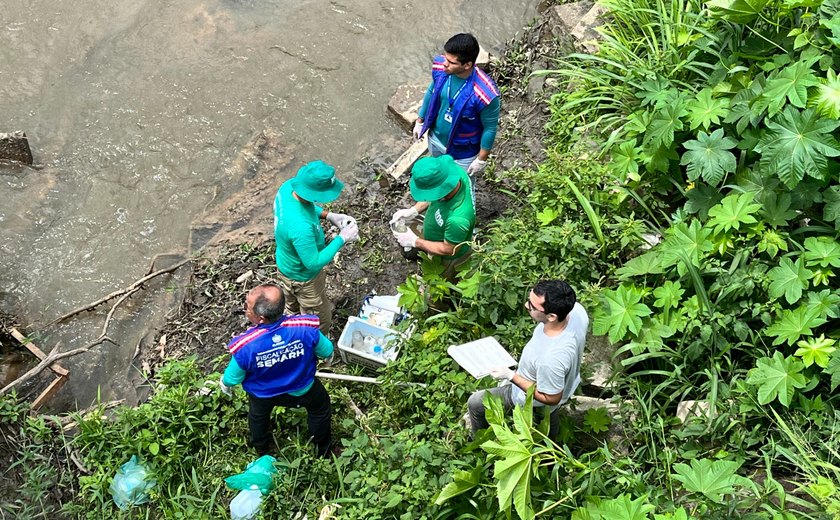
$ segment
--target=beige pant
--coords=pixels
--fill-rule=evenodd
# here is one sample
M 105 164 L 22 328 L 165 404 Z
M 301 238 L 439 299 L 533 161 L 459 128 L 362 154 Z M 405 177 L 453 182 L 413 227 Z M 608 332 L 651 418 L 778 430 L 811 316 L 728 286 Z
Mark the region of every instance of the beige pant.
M 285 301 L 285 314 L 311 314 L 318 315 L 320 320 L 320 330 L 327 337 L 332 321 L 333 303 L 327 298 L 326 285 L 326 274 L 323 270 L 312 280 L 302 282 L 289 279 L 281 273 L 278 274 Z

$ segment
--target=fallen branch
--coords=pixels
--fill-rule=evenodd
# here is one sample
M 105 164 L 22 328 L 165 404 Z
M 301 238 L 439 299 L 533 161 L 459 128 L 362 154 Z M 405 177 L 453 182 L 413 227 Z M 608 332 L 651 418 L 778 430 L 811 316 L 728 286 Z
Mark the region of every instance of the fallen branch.
M 106 341 L 114 343 L 108 336 L 102 336 L 95 341 L 85 346 L 65 352 L 59 352 L 60 343 L 57 344 L 48 355 L 35 366 L 24 374 L 7 385 L 0 390 L 0 395 L 5 394 L 14 387 L 31 379 L 40 373 L 58 360 L 77 355 L 88 351 L 92 348 Z
M 112 299 L 128 293 L 136 292 L 144 283 L 160 275 L 168 273 L 176 270 L 192 260 L 187 258 L 171 266 L 151 273 L 136 281 L 128 287 L 114 292 L 91 303 L 71 311 L 50 322 L 46 327 L 50 326 L 65 320 L 70 317 L 91 310 L 104 303 Z

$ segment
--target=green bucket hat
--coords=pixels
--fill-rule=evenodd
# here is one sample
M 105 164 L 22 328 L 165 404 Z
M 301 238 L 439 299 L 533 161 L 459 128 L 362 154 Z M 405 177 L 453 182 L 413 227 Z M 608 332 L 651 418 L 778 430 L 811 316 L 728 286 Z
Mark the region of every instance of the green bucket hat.
M 410 189 L 413 198 L 418 201 L 434 201 L 439 200 L 446 196 L 457 186 L 463 171 L 448 154 L 437 157 L 424 157 L 417 161 L 411 170 Z
M 331 202 L 338 198 L 345 184 L 335 177 L 335 168 L 320 160 L 308 163 L 299 169 L 296 175 L 292 180 L 292 187 L 294 192 L 305 200 L 311 202 L 326 203 Z

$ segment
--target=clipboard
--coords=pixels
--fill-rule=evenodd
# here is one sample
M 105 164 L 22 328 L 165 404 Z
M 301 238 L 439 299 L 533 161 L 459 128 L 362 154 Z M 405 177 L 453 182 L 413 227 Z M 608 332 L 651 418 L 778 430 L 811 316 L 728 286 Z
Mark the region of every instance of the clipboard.
M 480 379 L 488 375 L 491 369 L 502 366 L 511 367 L 518 363 L 495 338 L 491 336 L 463 344 L 450 346 L 447 350 L 448 354 L 463 368 L 469 372 L 475 379 Z

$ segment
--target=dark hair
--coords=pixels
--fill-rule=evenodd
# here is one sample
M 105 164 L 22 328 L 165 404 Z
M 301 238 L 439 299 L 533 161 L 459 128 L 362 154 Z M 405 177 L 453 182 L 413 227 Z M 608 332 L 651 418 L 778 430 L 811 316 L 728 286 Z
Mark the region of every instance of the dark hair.
M 444 45 L 444 52 L 457 56 L 462 65 L 469 63 L 475 64 L 479 54 L 480 48 L 477 40 L 471 33 L 459 33 L 450 38 Z
M 285 303 L 282 291 L 277 285 L 271 284 L 264 284 L 257 287 L 258 291 L 255 301 L 253 311 L 257 315 L 263 317 L 269 324 L 279 320 L 283 313 Z
M 544 298 L 543 308 L 546 314 L 555 314 L 559 321 L 563 321 L 574 306 L 576 302 L 576 296 L 575 292 L 569 284 L 561 280 L 542 280 L 537 283 L 533 289 L 534 294 Z

